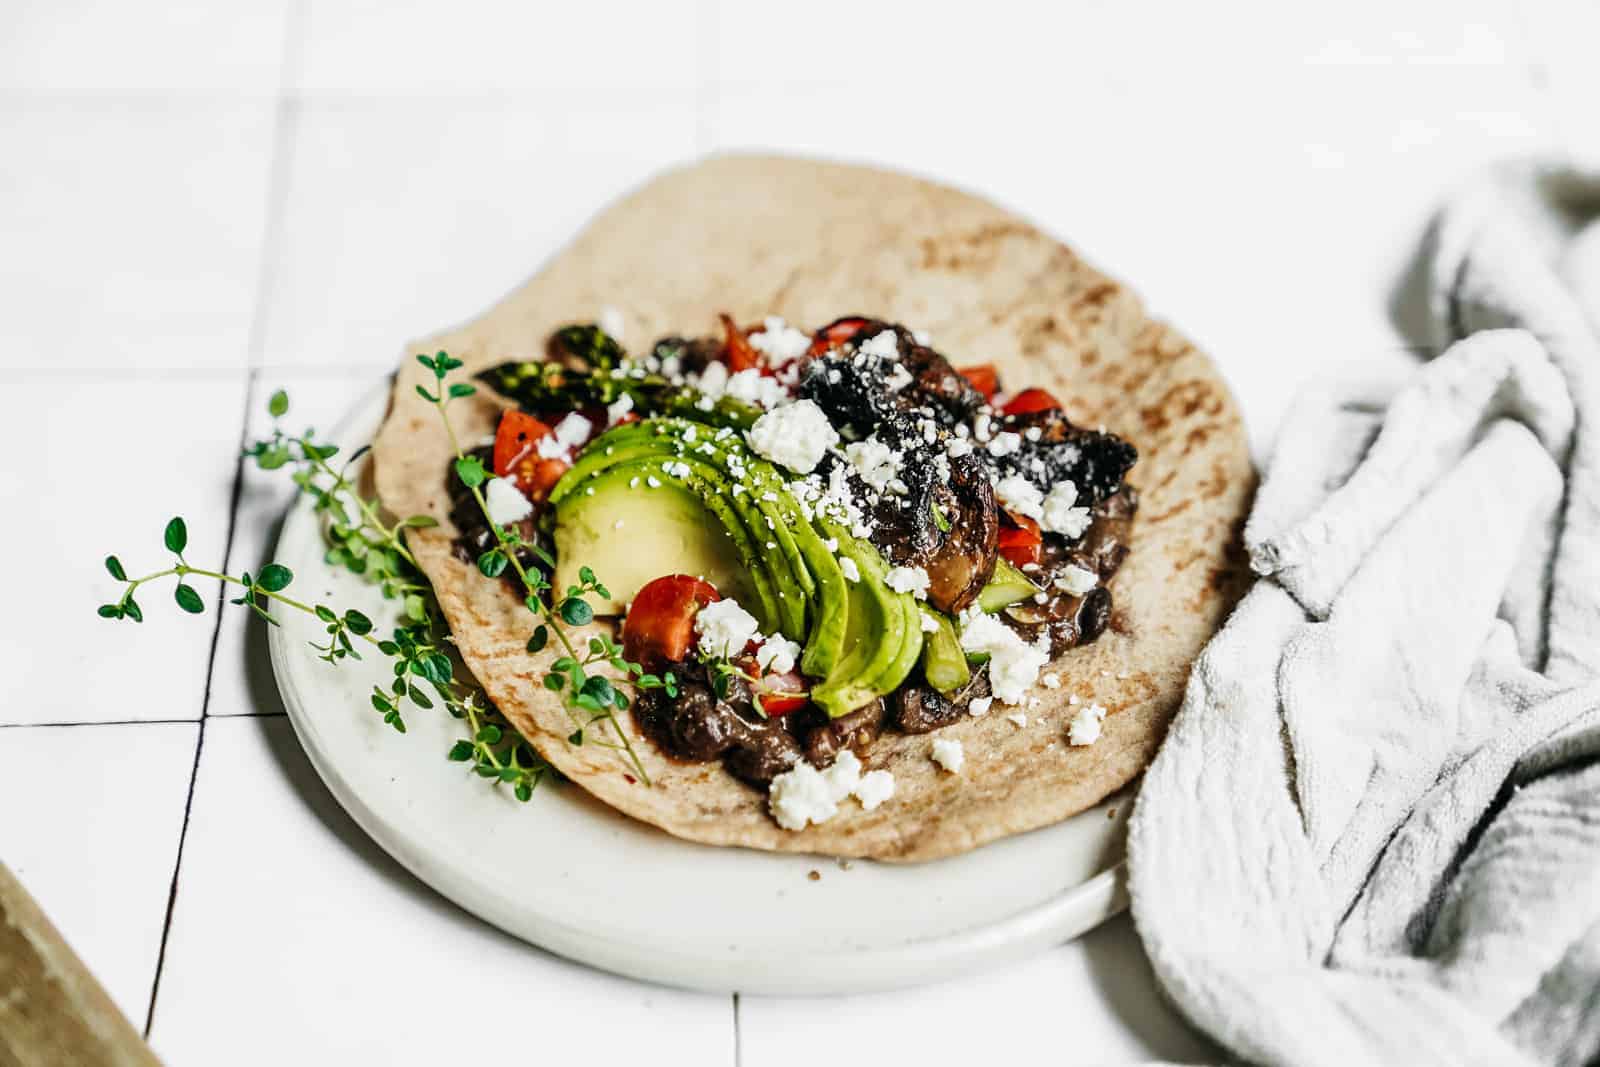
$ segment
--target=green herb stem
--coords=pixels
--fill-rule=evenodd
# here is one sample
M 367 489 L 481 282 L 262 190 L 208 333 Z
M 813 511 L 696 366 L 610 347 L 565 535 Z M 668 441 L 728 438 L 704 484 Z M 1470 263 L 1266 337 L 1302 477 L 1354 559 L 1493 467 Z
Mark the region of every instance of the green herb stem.
M 528 603 L 538 605 L 539 615 L 561 644 L 568 657 L 578 661 L 579 655 L 552 608 L 540 595 L 545 584 L 531 578 L 518 556 L 518 541 L 490 519 L 488 505 L 479 485 L 467 485 L 468 490 L 489 524 L 498 544 L 527 594 Z M 614 712 L 608 709 L 602 717 L 616 735 L 643 784 L 651 786 L 651 780 L 627 733 L 615 719 Z M 466 459 L 448 413 L 449 393 L 442 389 L 439 396 L 431 400 L 440 416 L 457 461 Z M 567 708 L 569 719 L 576 725 L 581 725 Z

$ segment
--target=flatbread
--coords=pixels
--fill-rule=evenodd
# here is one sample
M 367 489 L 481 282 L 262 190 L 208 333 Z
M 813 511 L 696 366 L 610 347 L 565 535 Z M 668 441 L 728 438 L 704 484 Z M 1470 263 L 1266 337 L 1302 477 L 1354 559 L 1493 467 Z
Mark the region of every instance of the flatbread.
M 1254 478 L 1239 412 L 1215 365 L 1177 333 L 1147 317 L 1133 294 L 1027 223 L 972 195 L 898 173 L 794 158 L 723 156 L 662 175 L 604 212 L 565 251 L 480 319 L 407 348 L 374 453 L 379 496 L 395 515 L 433 515 L 441 525 L 409 535 L 468 665 L 495 704 L 560 772 L 616 809 L 687 839 L 710 844 L 906 861 L 945 857 L 1079 813 L 1132 780 L 1150 760 L 1181 697 L 1191 662 L 1232 606 L 1245 572 L 1237 545 Z M 718 311 L 747 323 L 775 313 L 808 330 L 854 312 L 928 331 L 934 346 L 960 364 L 994 361 L 1007 385 L 1048 387 L 1077 423 L 1108 428 L 1137 444 L 1141 456 L 1129 479 L 1142 494 L 1128 559 L 1112 583 L 1116 606 L 1112 628 L 1093 644 L 1067 653 L 1050 666 L 1062 683 L 1021 710 L 1002 706 L 927 736 L 886 733 L 871 746 L 866 766 L 894 773 L 896 795 L 872 813 L 847 800 L 836 819 L 800 832 L 783 831 L 768 815 L 765 796 L 712 763 L 673 762 L 636 729 L 632 737 L 654 784 L 637 782 L 622 754 L 609 748 L 565 742 L 573 727 L 560 699 L 539 683 L 553 651 L 531 656 L 524 648 L 535 621 L 507 586 L 455 557 L 445 477 L 452 450 L 438 418 L 413 387 L 432 380 L 413 355 L 442 349 L 465 361 L 463 375 L 511 358 L 539 358 L 551 331 L 572 321 L 592 321 L 608 304 L 624 312 L 627 340 L 641 347 L 662 335 L 714 333 Z M 486 391 L 452 408 L 461 439 L 470 444 L 493 432 L 502 403 Z M 1090 747 L 1070 747 L 1065 728 L 1080 706 L 1094 701 L 1110 709 L 1102 737 Z M 967 763 L 959 776 L 943 772 L 929 757 L 935 737 L 962 741 Z M 1020 729 L 1005 717 L 1015 709 L 1028 715 Z

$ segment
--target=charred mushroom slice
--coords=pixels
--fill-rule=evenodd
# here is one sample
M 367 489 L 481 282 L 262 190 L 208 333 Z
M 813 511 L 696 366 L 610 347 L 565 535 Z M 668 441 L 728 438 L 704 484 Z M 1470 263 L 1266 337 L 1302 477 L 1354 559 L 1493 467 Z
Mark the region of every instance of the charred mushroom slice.
M 1117 491 L 1137 458 L 1137 448 L 1116 435 L 1074 426 L 1059 409 L 1052 409 L 1004 417 L 996 422 L 1000 429 L 1019 433 L 1023 439 L 1018 450 L 996 462 L 1000 475 L 1019 474 L 1038 485 L 1050 486 L 1062 481 L 1071 481 L 1078 489 L 1083 504 L 1098 503 Z
M 951 724 L 968 714 L 972 700 L 991 694 L 987 665 L 974 671 L 971 679 L 965 686 L 948 696 L 921 682 L 904 686 L 890 697 L 892 711 L 896 724 L 906 733 L 926 733 Z
M 993 571 L 998 533 L 998 515 L 987 469 L 974 455 L 949 460 L 939 446 L 907 448 L 901 477 L 906 486 L 906 493 L 882 497 L 872 513 L 878 532 L 875 538 L 895 565 L 922 567 L 929 575 L 928 601 L 945 612 L 957 612 L 974 601 Z

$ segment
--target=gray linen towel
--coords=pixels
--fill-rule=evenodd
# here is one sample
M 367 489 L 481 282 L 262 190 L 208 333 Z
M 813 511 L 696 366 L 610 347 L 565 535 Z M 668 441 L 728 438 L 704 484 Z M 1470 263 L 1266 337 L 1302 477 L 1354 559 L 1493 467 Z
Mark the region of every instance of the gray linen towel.
M 1145 777 L 1130 828 L 1130 878 L 1135 921 L 1164 991 L 1194 1023 L 1243 1060 L 1299 1064 L 1593 1064 L 1600 1055 L 1600 220 L 1600 175 L 1521 164 L 1498 168 L 1451 201 L 1430 233 L 1428 290 L 1437 345 L 1455 343 L 1397 390 L 1334 383 L 1305 395 L 1286 422 L 1244 536 L 1260 580 L 1200 658 L 1169 736 Z

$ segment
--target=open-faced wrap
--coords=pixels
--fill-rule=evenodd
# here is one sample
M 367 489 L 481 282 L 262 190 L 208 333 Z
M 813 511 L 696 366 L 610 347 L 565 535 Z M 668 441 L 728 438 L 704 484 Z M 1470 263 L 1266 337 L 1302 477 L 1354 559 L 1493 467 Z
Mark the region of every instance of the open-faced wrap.
M 1137 298 L 1036 228 L 972 195 L 897 173 L 800 159 L 729 156 L 662 175 L 603 213 L 538 274 L 478 320 L 407 348 L 374 453 L 380 498 L 394 515 L 433 515 L 441 525 L 409 535 L 467 665 L 502 712 L 565 776 L 612 806 L 681 837 L 710 844 L 897 860 L 929 860 L 1052 823 L 1084 810 L 1133 779 L 1151 757 L 1181 696 L 1191 662 L 1234 602 L 1245 573 L 1237 536 L 1254 482 L 1244 431 L 1233 399 L 1211 360 L 1169 328 L 1146 317 Z M 622 309 L 628 340 L 702 332 L 725 310 L 742 322 L 773 314 L 812 327 L 856 310 L 918 327 L 963 362 L 995 362 L 1004 378 L 1052 390 L 1076 424 L 1109 428 L 1137 445 L 1140 459 L 1130 478 L 1141 499 L 1126 561 L 1113 582 L 1117 605 L 1110 629 L 1093 644 L 1069 651 L 1050 666 L 1062 684 L 1039 691 L 1020 728 L 999 708 L 927 736 L 885 732 L 867 753 L 867 766 L 893 771 L 894 798 L 869 813 L 849 802 L 836 819 L 797 832 L 780 828 L 768 813 L 766 794 L 732 777 L 719 762 L 676 763 L 636 730 L 632 739 L 654 784 L 641 783 L 622 752 L 566 742 L 574 727 L 560 697 L 540 684 L 554 649 L 533 655 L 524 648 L 536 622 L 508 583 L 487 579 L 455 552 L 446 479 L 452 449 L 438 416 L 414 389 L 433 380 L 412 356 L 441 349 L 464 361 L 463 375 L 512 358 L 539 358 L 551 330 L 608 306 Z M 492 434 L 503 401 L 482 389 L 450 409 L 463 443 Z M 1067 723 L 1090 701 L 1110 710 L 1098 743 L 1076 748 L 1067 742 Z M 947 773 L 929 758 L 935 737 L 962 741 L 967 759 L 960 775 Z

